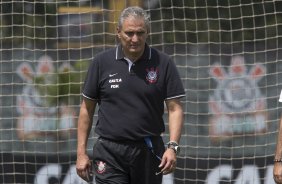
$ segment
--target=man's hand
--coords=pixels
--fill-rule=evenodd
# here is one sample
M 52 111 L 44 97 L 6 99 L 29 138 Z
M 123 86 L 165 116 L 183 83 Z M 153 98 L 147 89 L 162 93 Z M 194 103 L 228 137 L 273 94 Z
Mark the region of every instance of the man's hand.
M 277 184 L 282 184 L 282 162 L 274 162 L 273 175 L 274 179 Z
M 159 166 L 160 169 L 161 167 L 161 172 L 165 175 L 171 173 L 175 170 L 176 166 L 176 154 L 173 149 L 167 149 L 163 155 L 162 160 Z
M 88 156 L 86 154 L 84 155 L 80 155 L 77 157 L 76 166 L 76 170 L 78 175 L 84 180 L 88 182 L 90 181 L 90 176 L 92 176 L 92 165 L 90 160 Z

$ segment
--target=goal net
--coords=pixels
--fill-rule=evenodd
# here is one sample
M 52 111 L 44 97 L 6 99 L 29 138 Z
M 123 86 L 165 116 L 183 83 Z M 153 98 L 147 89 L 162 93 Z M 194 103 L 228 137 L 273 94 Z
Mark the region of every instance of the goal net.
M 282 33 L 282 1 L 237 0 L 229 1 L 207 0 L 180 0 L 176 1 L 164 0 L 108 0 L 22 1 L 0 1 L 0 61 L 0 183 L 61 183 L 65 184 L 76 183 L 84 183 L 76 174 L 75 166 L 76 156 L 76 127 L 81 98 L 81 90 L 88 65 L 98 52 L 116 46 L 115 28 L 120 11 L 125 7 L 135 5 L 142 6 L 151 16 L 151 27 L 148 44 L 170 55 L 176 64 L 185 88 L 186 97 L 182 99 L 185 115 L 185 119 L 181 141 L 181 151 L 178 157 L 176 171 L 171 175 L 164 177 L 163 184 L 219 184 L 223 183 L 246 184 L 274 184 L 272 177 L 273 160 L 282 105 L 278 100 L 282 85 L 281 39 Z M 88 143 L 89 156 L 92 156 L 92 147 L 97 137 L 92 129 Z M 168 120 L 166 112 L 164 116 L 166 130 L 163 134 L 164 141 L 168 141 Z M 98 119 L 95 112 L 93 127 Z

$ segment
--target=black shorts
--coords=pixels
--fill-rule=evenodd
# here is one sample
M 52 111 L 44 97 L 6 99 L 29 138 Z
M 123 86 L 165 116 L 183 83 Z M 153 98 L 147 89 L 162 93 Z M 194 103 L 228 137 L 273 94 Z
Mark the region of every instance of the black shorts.
M 151 138 L 153 146 L 154 153 L 148 148 L 144 140 L 138 141 L 115 141 L 99 137 L 93 148 L 93 167 L 95 178 L 97 184 L 162 184 L 162 174 L 155 175 L 157 174 L 155 173 L 160 171 L 159 167 L 160 161 L 157 156 L 162 157 L 165 150 L 163 141 L 161 137 L 155 137 Z

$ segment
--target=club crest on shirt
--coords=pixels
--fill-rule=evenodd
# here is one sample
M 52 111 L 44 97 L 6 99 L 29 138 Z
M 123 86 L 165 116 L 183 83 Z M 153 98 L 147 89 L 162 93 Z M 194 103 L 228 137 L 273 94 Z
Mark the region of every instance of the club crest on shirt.
M 158 78 L 158 69 L 157 68 L 153 68 L 153 67 L 149 69 L 146 69 L 147 73 L 146 78 L 147 81 L 152 84 L 152 83 L 156 83 Z
M 97 169 L 97 173 L 101 174 L 105 172 L 106 170 L 106 163 L 102 161 L 97 161 L 96 163 L 97 167 L 96 171 Z

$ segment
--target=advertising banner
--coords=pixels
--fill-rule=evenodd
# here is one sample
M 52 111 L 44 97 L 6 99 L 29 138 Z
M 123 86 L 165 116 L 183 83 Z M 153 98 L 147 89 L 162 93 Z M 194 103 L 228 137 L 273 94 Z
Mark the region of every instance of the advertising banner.
M 178 160 L 177 169 L 174 174 L 174 182 L 172 175 L 165 176 L 163 184 L 173 184 L 171 183 L 180 184 L 220 184 L 224 183 L 235 184 L 245 184 L 249 183 L 262 184 L 274 184 L 272 174 L 273 166 L 272 157 L 251 158 L 222 158 L 218 159 L 214 158 L 202 159 L 179 158 Z M 64 184 L 78 184 L 76 183 L 86 184 L 86 182 L 79 178 L 76 173 L 75 162 L 76 157 L 73 155 L 22 155 L 15 155 L 8 153 L 3 153 L 0 158 L 1 165 L 0 170 L 0 183 L 10 184 L 15 183 L 51 184 L 59 183 Z M 92 177 L 90 181 L 94 181 Z

